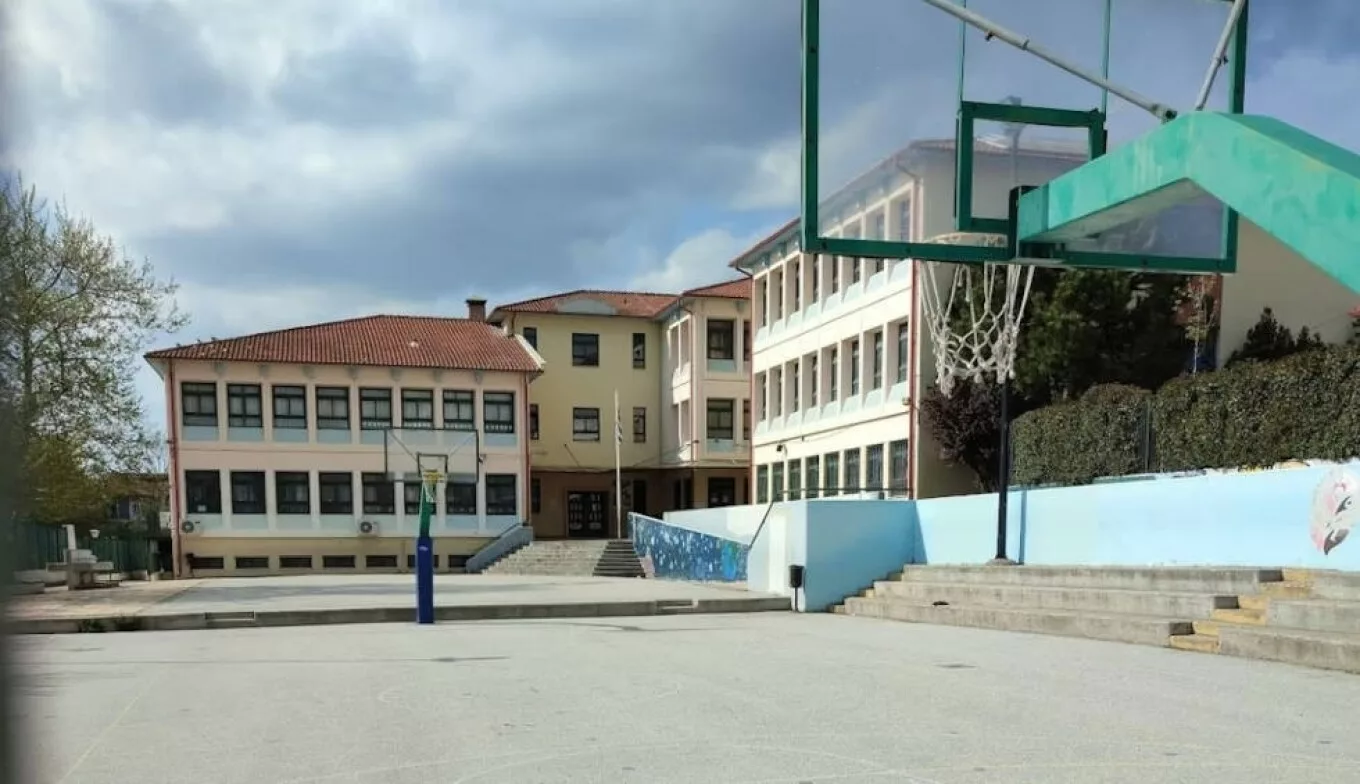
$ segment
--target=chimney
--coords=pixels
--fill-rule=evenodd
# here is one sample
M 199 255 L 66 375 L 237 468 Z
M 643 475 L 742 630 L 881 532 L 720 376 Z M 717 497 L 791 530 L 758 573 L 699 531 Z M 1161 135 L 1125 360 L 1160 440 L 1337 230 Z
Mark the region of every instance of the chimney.
M 486 300 L 481 298 L 468 298 L 466 302 L 468 314 L 467 318 L 473 321 L 484 322 L 486 319 Z

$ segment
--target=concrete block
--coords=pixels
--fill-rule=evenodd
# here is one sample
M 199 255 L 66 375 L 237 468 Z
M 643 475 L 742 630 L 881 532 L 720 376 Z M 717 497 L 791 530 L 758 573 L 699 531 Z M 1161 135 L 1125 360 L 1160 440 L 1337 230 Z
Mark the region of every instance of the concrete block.
M 1360 602 L 1360 573 L 1328 571 L 1329 572 L 1316 572 L 1311 575 L 1310 583 L 1313 595 L 1320 598 Z
M 911 622 L 985 628 L 1007 631 L 1046 634 L 1161 646 L 1166 647 L 1172 634 L 1190 634 L 1194 629 L 1189 621 L 1171 621 L 1163 618 L 1109 613 L 1082 613 L 1016 608 L 917 605 L 889 599 L 850 598 L 845 602 L 850 614 Z
M 1341 634 L 1315 631 L 1271 628 L 1267 627 L 1237 627 L 1225 625 L 1219 628 L 1220 650 L 1222 654 L 1356 673 L 1360 673 L 1360 634 Z
M 1208 617 L 1214 609 L 1235 606 L 1237 597 L 1230 595 L 1158 592 L 1084 587 L 1060 587 L 1016 585 L 961 584 L 883 581 L 874 584 L 874 596 L 890 597 L 925 605 L 940 602 L 961 606 L 1019 607 L 1065 611 L 1092 611 L 1188 619 Z
M 1114 589 L 1220 594 L 1257 593 L 1261 584 L 1282 579 L 1281 570 L 1213 567 L 1117 567 L 1083 566 L 908 566 L 902 571 L 901 580 L 907 582 L 968 583 L 1065 587 L 1093 587 Z
M 1271 627 L 1328 632 L 1350 633 L 1360 635 L 1360 602 L 1349 602 L 1330 600 L 1303 600 L 1299 601 L 1275 601 L 1267 608 L 1266 619 Z

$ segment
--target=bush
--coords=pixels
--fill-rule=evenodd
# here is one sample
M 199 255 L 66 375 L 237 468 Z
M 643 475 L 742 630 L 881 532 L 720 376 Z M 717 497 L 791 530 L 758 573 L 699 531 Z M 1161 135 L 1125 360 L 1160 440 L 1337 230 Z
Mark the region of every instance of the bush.
M 1012 427 L 1013 468 L 1012 481 L 1019 486 L 1051 483 L 1086 484 L 1100 477 L 1138 473 L 1145 464 L 1145 439 L 1149 392 L 1135 387 L 1111 384 L 1092 387 L 1079 399 L 1035 410 L 1016 419 Z
M 1117 476 L 1148 471 L 1175 471 L 1214 468 L 1263 467 L 1294 459 L 1346 459 L 1360 454 L 1360 346 L 1348 345 L 1311 349 L 1274 361 L 1242 362 L 1224 370 L 1179 378 L 1168 383 L 1153 395 L 1127 387 L 1098 387 L 1079 400 L 1036 410 L 1016 420 L 1014 431 L 1014 481 L 1018 484 L 1083 484 L 1103 476 Z M 1143 418 L 1150 403 L 1151 422 Z

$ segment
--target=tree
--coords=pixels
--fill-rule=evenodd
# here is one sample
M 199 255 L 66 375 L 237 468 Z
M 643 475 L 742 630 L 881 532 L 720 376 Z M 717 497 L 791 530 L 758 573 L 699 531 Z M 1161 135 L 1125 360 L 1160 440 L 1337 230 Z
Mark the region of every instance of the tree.
M 1279 323 L 1270 307 L 1266 307 L 1256 323 L 1248 330 L 1243 345 L 1229 357 L 1225 367 L 1229 367 L 1243 362 L 1276 360 L 1294 354 L 1323 346 L 1322 340 L 1305 326 L 1300 331 L 1296 338 L 1289 328 Z
M 44 522 L 69 522 L 101 515 L 113 473 L 142 471 L 156 445 L 142 421 L 142 407 L 133 383 L 138 356 L 155 333 L 176 331 L 185 322 L 173 302 L 174 285 L 157 279 L 149 264 L 131 261 L 86 219 L 75 217 L 62 207 L 51 208 L 18 180 L 0 184 L 0 276 L 5 296 L 0 313 L 0 376 L 7 379 L 13 406 L 13 432 L 21 455 L 19 513 Z
M 1036 270 L 1030 300 L 1020 333 L 1008 415 L 1011 420 L 1032 409 L 1059 400 L 1073 399 L 1098 384 L 1117 383 L 1153 390 L 1180 373 L 1191 344 L 1178 318 L 1179 306 L 1185 301 L 1186 277 L 1091 269 L 1055 270 Z M 958 382 L 949 398 L 933 389 L 922 398 L 922 410 L 946 461 L 967 466 L 976 473 L 983 490 L 997 487 L 1000 410 L 1000 392 L 993 376 L 976 383 Z M 970 318 L 961 297 L 956 297 L 951 329 L 967 330 Z

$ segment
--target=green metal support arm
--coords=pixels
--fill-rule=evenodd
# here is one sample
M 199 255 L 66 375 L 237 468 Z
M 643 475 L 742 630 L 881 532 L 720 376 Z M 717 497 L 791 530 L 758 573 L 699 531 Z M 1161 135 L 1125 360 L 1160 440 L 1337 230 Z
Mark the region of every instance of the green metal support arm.
M 1360 156 L 1275 119 L 1259 116 L 1198 112 L 1185 115 L 1019 197 L 1016 232 L 1020 242 L 1059 242 L 1090 236 L 1140 218 L 1149 217 L 1208 192 L 1353 291 L 1360 293 Z

